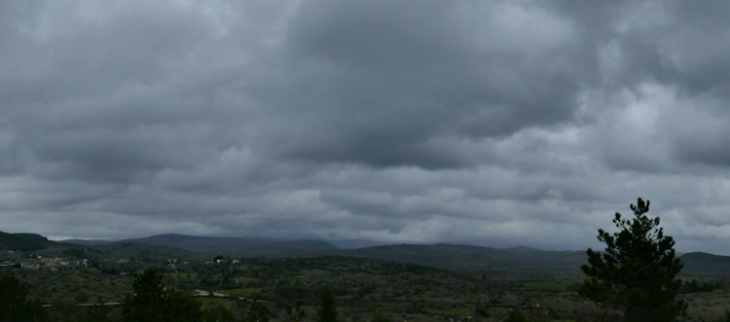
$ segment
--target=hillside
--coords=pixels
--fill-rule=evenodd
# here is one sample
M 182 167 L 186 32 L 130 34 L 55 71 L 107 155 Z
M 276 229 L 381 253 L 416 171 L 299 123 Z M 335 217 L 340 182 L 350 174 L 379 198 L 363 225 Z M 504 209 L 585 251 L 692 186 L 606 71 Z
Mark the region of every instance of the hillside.
M 205 237 L 174 234 L 160 235 L 136 239 L 129 239 L 119 242 L 70 240 L 63 243 L 50 241 L 45 237 L 35 234 L 12 234 L 0 232 L 0 250 L 35 251 L 42 250 L 60 254 L 74 244 L 97 250 L 106 256 L 121 259 L 125 258 L 154 259 L 177 258 L 188 260 L 209 260 L 215 255 L 225 255 L 233 257 L 300 258 L 310 258 L 337 255 L 382 260 L 419 265 L 454 271 L 501 276 L 542 277 L 550 275 L 581 274 L 580 266 L 586 262 L 586 255 L 584 251 L 549 251 L 526 247 L 519 247 L 504 249 L 467 245 L 441 244 L 428 245 L 412 244 L 387 245 L 352 249 L 339 249 L 328 243 L 320 241 L 273 241 L 226 237 Z M 682 272 L 682 276 L 724 276 L 730 273 L 730 257 L 697 252 L 683 254 L 679 257 L 685 264 Z
M 233 257 L 308 258 L 331 255 L 338 255 L 383 260 L 427 266 L 446 270 L 504 276 L 538 277 L 553 274 L 581 274 L 580 266 L 586 262 L 586 255 L 584 251 L 549 251 L 526 247 L 519 247 L 503 249 L 468 245 L 438 244 L 431 245 L 409 244 L 388 245 L 351 249 L 338 249 L 330 244 L 318 241 L 270 241 L 225 237 L 204 237 L 168 234 L 136 239 L 129 239 L 122 243 L 95 246 L 98 250 L 114 250 L 114 256 L 129 253 L 127 257 L 146 256 L 153 258 L 170 257 L 186 257 L 209 258 L 211 254 L 229 255 Z M 703 253 L 687 253 L 680 257 L 685 264 L 682 275 L 687 276 L 715 276 L 726 275 L 730 270 L 730 257 Z M 148 246 L 160 246 L 164 248 L 157 248 Z
M 117 241 L 103 240 L 94 240 L 74 239 L 70 239 L 68 240 L 63 240 L 59 242 L 61 242 L 69 244 L 85 246 L 99 245 L 103 245 L 113 243 Z
M 0 232 L 0 249 L 5 250 L 28 251 L 38 250 L 49 247 L 63 245 L 65 244 L 47 240 L 47 238 L 37 234 L 25 233 L 10 233 Z
M 87 247 L 101 252 L 105 258 L 120 259 L 125 259 L 134 258 L 138 260 L 157 260 L 171 258 L 176 258 L 182 261 L 208 261 L 213 258 L 207 254 L 199 253 L 172 247 L 152 245 L 128 242 L 118 242 L 110 244 Z
M 711 254 L 700 252 L 685 253 L 680 258 L 684 264 L 684 266 L 681 275 L 690 276 L 726 276 L 730 274 L 730 256 L 724 256 Z
M 175 234 L 168 234 L 136 239 L 128 239 L 123 241 L 144 244 L 173 247 L 191 251 L 212 254 L 229 255 L 233 257 L 255 257 L 257 256 L 275 258 L 288 257 L 296 258 L 305 257 L 314 257 L 332 254 L 332 253 L 339 249 L 328 243 L 321 241 L 306 240 L 300 241 L 272 241 L 227 237 L 210 237 L 190 236 Z
M 538 276 L 542 274 L 582 274 L 580 267 L 588 261 L 585 251 L 549 251 L 525 247 L 502 249 L 465 245 L 453 245 L 447 244 L 425 245 L 402 244 L 362 248 L 341 252 L 345 255 L 410 263 L 454 271 L 483 273 L 497 275 Z M 679 257 L 684 264 L 681 276 L 726 276 L 730 274 L 730 257 L 699 252 L 685 253 Z
M 564 274 L 580 273 L 580 267 L 587 259 L 584 251 L 548 251 L 524 247 L 520 247 L 505 249 L 466 245 L 437 244 L 433 245 L 424 245 L 402 244 L 371 247 L 341 251 L 342 255 L 386 260 L 409 263 L 456 271 L 503 275 Z

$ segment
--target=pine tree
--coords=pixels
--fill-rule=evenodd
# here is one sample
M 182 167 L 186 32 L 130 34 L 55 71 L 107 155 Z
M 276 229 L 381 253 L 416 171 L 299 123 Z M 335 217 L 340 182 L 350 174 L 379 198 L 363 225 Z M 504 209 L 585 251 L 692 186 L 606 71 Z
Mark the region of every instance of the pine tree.
M 191 322 L 200 321 L 202 318 L 202 313 L 200 309 L 200 303 L 193 300 L 191 296 L 171 289 L 167 291 L 162 283 L 162 277 L 158 275 L 155 269 L 146 269 L 143 274 L 137 277 L 133 283 L 134 294 L 128 294 L 124 300 L 122 315 L 122 322 L 158 322 L 162 321 Z
M 518 308 L 513 308 L 515 309 L 510 309 L 507 316 L 504 320 L 504 322 L 528 322 L 527 315 Z
M 133 283 L 134 294 L 127 294 L 124 300 L 122 322 L 146 322 L 163 321 L 163 310 L 166 292 L 162 283 L 162 277 L 156 273 L 156 269 L 147 269 L 140 275 L 136 277 Z
M 187 322 L 197 322 L 202 320 L 203 314 L 200 303 L 194 300 L 192 296 L 172 289 L 171 289 L 166 292 L 166 300 L 164 304 L 163 315 L 166 317 L 164 321 Z
M 254 300 L 251 304 L 247 312 L 242 321 L 245 322 L 269 322 L 269 311 L 267 307 L 261 303 Z
M 337 307 L 333 291 L 330 288 L 326 288 L 321 296 L 321 306 L 318 310 L 319 319 L 318 322 L 337 322 L 337 314 L 338 316 Z
M 19 280 L 12 276 L 5 276 L 0 279 L 0 321 L 15 322 L 38 322 L 47 321 L 46 313 L 42 306 L 42 303 L 38 300 L 33 301 L 25 299 L 28 294 L 27 288 L 21 284 Z
M 579 290 L 579 294 L 592 300 L 604 308 L 622 312 L 624 321 L 640 321 L 644 322 L 661 321 L 675 321 L 677 316 L 684 315 L 688 304 L 676 299 L 676 293 L 681 285 L 681 280 L 674 278 L 680 271 L 683 265 L 679 258 L 675 258 L 674 241 L 672 237 L 664 235 L 663 228 L 658 227 L 660 221 L 659 217 L 652 219 L 646 216 L 650 203 L 639 198 L 636 205 L 630 205 L 635 217 L 631 220 L 623 219 L 621 213 L 616 213 L 613 222 L 620 231 L 612 234 L 599 229 L 598 240 L 607 244 L 605 252 L 594 252 L 591 248 L 587 251 L 589 265 L 584 265 L 580 268 L 589 277 Z
M 392 322 L 392 320 L 390 319 L 378 309 L 376 309 L 372 311 L 371 322 Z
M 92 308 L 88 312 L 84 321 L 87 322 L 106 322 L 111 321 L 110 313 L 110 309 L 106 306 L 101 296 L 99 296 L 96 302 Z
M 208 310 L 204 315 L 203 322 L 236 322 L 237 320 L 234 315 L 229 309 L 224 306 L 219 305 L 218 307 Z

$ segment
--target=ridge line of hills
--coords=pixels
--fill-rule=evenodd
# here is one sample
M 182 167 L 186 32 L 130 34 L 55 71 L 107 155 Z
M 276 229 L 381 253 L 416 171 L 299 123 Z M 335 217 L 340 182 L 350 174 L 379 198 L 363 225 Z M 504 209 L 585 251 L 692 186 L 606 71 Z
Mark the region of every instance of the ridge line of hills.
M 0 249 L 10 250 L 33 251 L 53 247 L 71 248 L 86 247 L 102 252 L 118 254 L 143 254 L 140 256 L 157 257 L 161 256 L 203 259 L 219 255 L 235 257 L 304 258 L 327 256 L 339 256 L 358 257 L 414 264 L 461 272 L 501 275 L 539 276 L 549 274 L 581 274 L 580 266 L 588 261 L 585 251 L 553 251 L 521 246 L 512 248 L 496 248 L 470 245 L 448 244 L 443 243 L 427 245 L 423 244 L 396 244 L 347 249 L 341 249 L 327 242 L 314 240 L 286 241 L 277 241 L 231 237 L 214 237 L 192 236 L 177 234 L 166 234 L 147 237 L 114 241 L 88 240 L 76 240 L 52 241 L 40 235 L 27 233 L 15 234 L 0 232 Z M 730 257 L 699 252 L 692 252 L 679 256 L 685 264 L 682 275 L 703 276 L 722 276 L 730 274 Z

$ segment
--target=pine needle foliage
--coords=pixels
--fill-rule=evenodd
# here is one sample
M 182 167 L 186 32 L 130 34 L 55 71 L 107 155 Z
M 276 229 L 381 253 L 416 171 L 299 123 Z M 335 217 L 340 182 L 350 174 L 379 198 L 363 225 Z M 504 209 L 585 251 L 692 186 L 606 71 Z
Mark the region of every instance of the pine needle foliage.
M 674 279 L 684 265 L 676 256 L 674 248 L 675 242 L 671 236 L 664 235 L 663 228 L 659 227 L 660 217 L 650 218 L 646 214 L 649 210 L 650 202 L 638 198 L 636 205 L 629 206 L 634 213 L 634 219 L 622 219 L 621 213 L 616 213 L 613 222 L 619 231 L 612 234 L 599 228 L 598 240 L 606 244 L 605 252 L 598 252 L 588 249 L 588 265 L 584 265 L 580 268 L 588 277 L 579 290 L 579 294 L 592 300 L 604 308 L 619 313 L 615 316 L 620 320 L 649 322 L 658 321 L 675 321 L 677 317 L 685 315 L 687 304 L 681 300 L 676 300 L 676 293 L 682 283 L 680 279 Z
M 338 322 L 337 315 L 338 317 L 337 306 L 334 293 L 331 288 L 327 287 L 323 292 L 321 296 L 321 305 L 318 311 L 319 318 L 317 322 Z

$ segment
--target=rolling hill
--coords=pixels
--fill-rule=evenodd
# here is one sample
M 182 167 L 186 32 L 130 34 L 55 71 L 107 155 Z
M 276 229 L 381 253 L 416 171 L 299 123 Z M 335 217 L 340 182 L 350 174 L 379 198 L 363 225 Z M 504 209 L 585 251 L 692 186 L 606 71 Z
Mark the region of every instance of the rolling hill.
M 0 249 L 7 250 L 28 251 L 32 251 L 54 246 L 63 246 L 68 244 L 51 241 L 41 235 L 28 233 L 10 233 L 0 232 Z
M 681 275 L 688 276 L 725 276 L 730 275 L 730 256 L 724 256 L 711 254 L 700 252 L 685 253 L 680 258 L 684 264 Z
M 68 240 L 63 240 L 60 242 L 71 244 L 85 246 L 99 245 L 103 245 L 113 243 L 118 241 L 110 240 L 92 240 L 74 239 L 70 239 Z
M 344 256 L 374 259 L 413 264 L 454 271 L 496 275 L 528 276 L 537 277 L 549 274 L 581 274 L 580 266 L 588 261 L 584 251 L 549 251 L 526 247 L 518 247 L 505 249 L 467 245 L 441 244 L 428 245 L 418 244 L 407 244 L 376 246 L 353 249 L 340 249 L 326 242 L 309 240 L 299 241 L 273 241 L 227 237 L 205 237 L 174 234 L 158 235 L 144 238 L 123 240 L 118 242 L 70 240 L 63 243 L 55 242 L 36 234 L 12 234 L 0 232 L 0 249 L 11 250 L 32 251 L 55 246 L 68 248 L 72 244 L 82 245 L 96 249 L 112 257 L 163 258 L 184 258 L 192 260 L 208 260 L 213 255 L 228 255 L 232 257 L 307 258 L 326 256 Z M 698 252 L 681 254 L 680 258 L 685 263 L 681 276 L 721 276 L 730 275 L 730 256 L 724 256 Z
M 370 258 L 409 263 L 462 272 L 475 272 L 487 274 L 516 274 L 520 275 L 547 274 L 563 274 L 580 273 L 580 265 L 586 262 L 586 256 L 584 251 L 548 251 L 525 247 L 520 247 L 504 249 L 466 245 L 439 244 L 429 245 L 402 244 L 370 247 L 341 251 L 341 255 Z
M 171 258 L 176 258 L 181 261 L 207 261 L 211 260 L 212 256 L 203 253 L 190 251 L 178 248 L 127 242 L 117 242 L 108 244 L 89 246 L 92 248 L 103 253 L 106 258 L 120 259 L 135 258 L 141 260 L 147 259 L 156 260 Z
M 580 266 L 587 263 L 587 256 L 585 251 L 549 251 L 525 247 L 519 247 L 503 249 L 477 246 L 444 244 L 426 245 L 402 244 L 371 247 L 340 251 L 343 255 L 410 263 L 454 271 L 479 273 L 495 275 L 537 276 L 545 274 L 582 274 Z M 699 252 L 684 253 L 679 257 L 684 264 L 681 276 L 725 276 L 730 275 L 730 257 Z
M 123 241 L 143 244 L 174 247 L 190 251 L 212 254 L 229 255 L 235 257 L 290 257 L 294 258 L 301 257 L 314 257 L 333 254 L 338 248 L 328 243 L 321 241 L 308 240 L 296 241 L 272 241 L 227 237 L 207 237 L 191 236 L 175 234 L 167 234 L 135 239 L 128 239 Z

